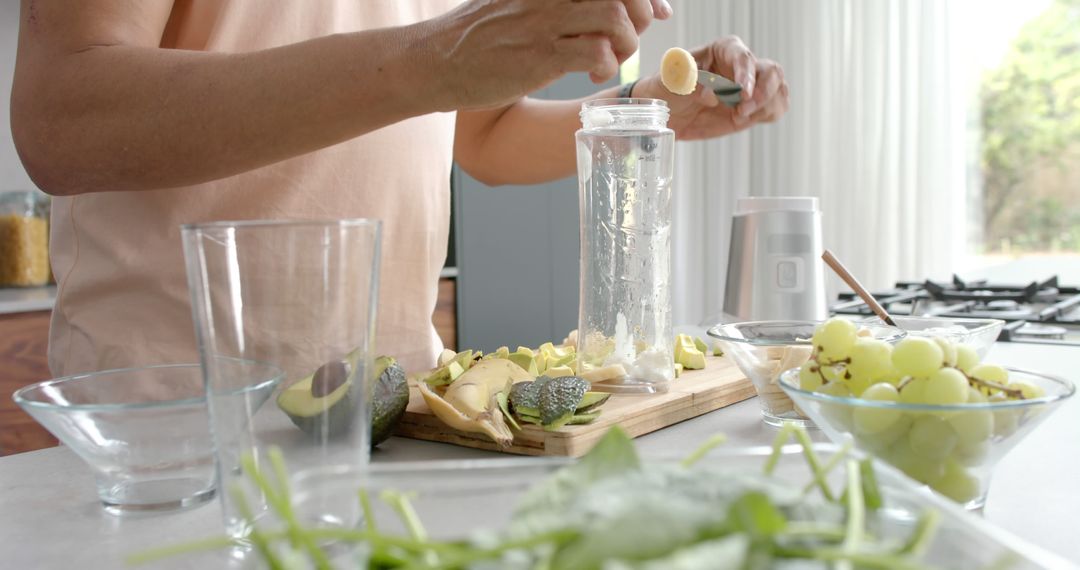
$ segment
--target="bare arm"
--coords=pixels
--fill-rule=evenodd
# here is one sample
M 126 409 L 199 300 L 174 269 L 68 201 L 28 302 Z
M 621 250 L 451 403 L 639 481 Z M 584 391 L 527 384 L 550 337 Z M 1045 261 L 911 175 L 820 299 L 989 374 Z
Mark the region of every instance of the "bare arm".
M 457 119 L 454 154 L 456 162 L 473 177 L 489 185 L 514 184 L 534 184 L 570 176 L 576 171 L 576 155 L 574 134 L 580 127 L 579 111 L 584 100 L 617 97 L 618 87 L 603 90 L 589 97 L 576 100 L 555 101 L 524 98 L 509 106 L 494 110 L 460 112 Z
M 621 3 L 551 0 L 471 2 L 442 18 L 409 26 L 338 35 L 251 53 L 222 54 L 162 49 L 158 47 L 172 8 L 172 0 L 24 0 L 12 103 L 12 128 L 18 151 L 30 175 L 42 189 L 58 196 L 99 191 L 156 189 L 183 186 L 225 177 L 325 147 L 410 117 L 436 111 L 504 105 L 570 71 L 590 71 L 599 80 L 615 74 L 617 60 L 636 49 L 635 23 Z M 431 77 L 443 82 L 440 89 L 431 88 Z M 534 65 L 515 64 L 526 56 Z
M 574 133 L 580 126 L 579 114 L 582 101 L 617 96 L 619 88 L 610 88 L 583 99 L 571 101 L 546 101 L 523 99 L 501 109 L 458 113 L 454 158 L 470 175 L 490 185 L 538 183 L 573 175 L 576 163 Z M 734 79 L 744 86 L 744 102 L 734 109 L 722 106 L 712 93 L 699 87 L 693 94 L 685 96 L 674 95 L 662 86 L 657 75 L 644 77 L 635 86 L 632 97 L 665 99 L 671 111 L 669 125 L 681 140 L 712 138 L 744 130 L 756 124 L 778 120 L 788 110 L 788 90 L 781 67 L 770 60 L 757 60 L 738 37 L 730 36 L 693 51 L 699 67 Z

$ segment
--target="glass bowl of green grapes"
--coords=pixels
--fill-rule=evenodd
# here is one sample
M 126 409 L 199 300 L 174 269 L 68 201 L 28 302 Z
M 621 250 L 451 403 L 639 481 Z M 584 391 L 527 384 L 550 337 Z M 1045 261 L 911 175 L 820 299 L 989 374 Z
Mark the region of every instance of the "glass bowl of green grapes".
M 716 325 L 706 332 L 709 336 L 719 341 L 726 355 L 730 356 L 754 386 L 762 412 L 763 422 L 777 428 L 785 422 L 795 423 L 804 427 L 816 427 L 813 423 L 779 385 L 780 374 L 788 369 L 801 366 L 810 359 L 813 353 L 811 338 L 823 321 L 792 321 L 768 320 Z M 904 331 L 892 326 L 868 324 L 860 327 L 858 334 L 890 344 L 900 341 L 905 335 Z
M 984 506 L 993 468 L 1003 456 L 1076 391 L 1072 382 L 1055 376 L 981 362 L 975 347 L 939 337 L 910 336 L 894 345 L 858 335 L 857 325 L 842 319 L 832 319 L 818 326 L 812 337 L 813 354 L 806 363 L 781 374 L 780 386 L 792 399 L 835 443 L 853 442 L 856 447 L 893 465 L 914 479 L 973 511 Z

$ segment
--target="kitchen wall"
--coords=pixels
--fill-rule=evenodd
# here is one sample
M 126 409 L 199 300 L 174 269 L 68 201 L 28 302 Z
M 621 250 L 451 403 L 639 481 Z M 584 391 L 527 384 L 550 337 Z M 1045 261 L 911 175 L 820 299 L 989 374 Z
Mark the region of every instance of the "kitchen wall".
M 10 96 L 16 53 L 20 6 L 19 0 L 1 0 L 0 5 L 0 191 L 33 188 L 33 184 L 23 168 L 16 152 L 10 130 Z

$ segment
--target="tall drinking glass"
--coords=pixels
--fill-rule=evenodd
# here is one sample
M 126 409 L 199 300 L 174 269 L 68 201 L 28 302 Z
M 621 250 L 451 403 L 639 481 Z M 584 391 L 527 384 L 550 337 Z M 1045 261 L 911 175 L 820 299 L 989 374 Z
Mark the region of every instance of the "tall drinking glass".
M 581 110 L 582 129 L 576 133 L 581 209 L 581 286 L 577 353 L 579 372 L 593 372 L 593 390 L 648 393 L 666 392 L 674 376 L 670 278 L 671 266 L 671 233 L 670 188 L 673 170 L 674 134 L 667 126 L 669 111 L 665 102 L 651 99 L 608 99 L 586 102 Z
M 355 494 L 369 458 L 371 366 L 380 250 L 380 221 L 359 219 L 326 222 L 298 221 L 225 222 L 187 225 L 182 230 L 189 287 L 207 394 L 226 529 L 235 538 L 249 534 L 252 522 L 272 529 L 282 521 L 269 506 L 277 497 L 264 493 L 259 478 L 288 486 L 295 516 L 308 525 L 351 526 L 361 522 Z M 274 381 L 265 374 L 238 373 L 238 367 L 224 365 L 236 359 L 266 363 L 284 374 L 263 406 L 247 397 L 245 388 Z M 346 486 L 341 472 L 355 472 L 358 478 Z

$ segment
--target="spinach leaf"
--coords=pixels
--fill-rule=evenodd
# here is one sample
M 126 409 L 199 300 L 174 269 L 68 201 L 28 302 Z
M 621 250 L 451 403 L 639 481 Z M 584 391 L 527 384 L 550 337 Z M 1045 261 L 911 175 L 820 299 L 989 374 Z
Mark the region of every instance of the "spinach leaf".
M 524 517 L 540 512 L 560 511 L 570 505 L 579 492 L 590 485 L 601 480 L 641 469 L 641 462 L 631 438 L 619 426 L 613 426 L 587 454 L 574 464 L 559 471 L 548 480 L 529 491 L 518 506 L 517 513 Z

